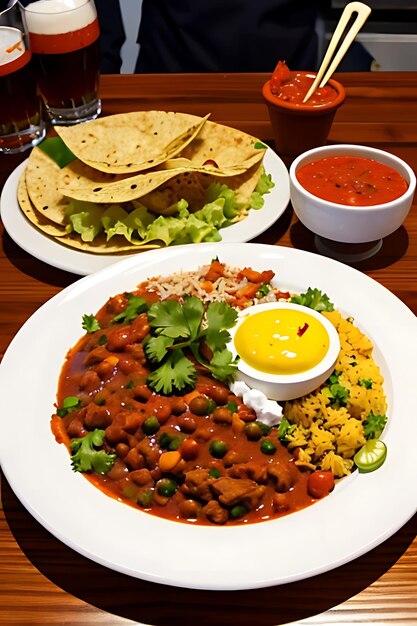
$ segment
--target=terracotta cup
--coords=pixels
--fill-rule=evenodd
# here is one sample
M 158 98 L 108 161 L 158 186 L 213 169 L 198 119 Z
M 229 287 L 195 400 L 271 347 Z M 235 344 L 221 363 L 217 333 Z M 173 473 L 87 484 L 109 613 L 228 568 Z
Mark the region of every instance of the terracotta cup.
M 268 107 L 276 150 L 286 164 L 288 165 L 300 154 L 313 148 L 325 145 L 329 134 L 336 111 L 342 104 L 345 98 L 345 91 L 343 86 L 331 78 L 327 83 L 337 91 L 337 97 L 331 102 L 320 106 L 304 104 L 296 104 L 280 99 L 271 92 L 269 80 L 263 86 L 262 93 Z M 301 72 L 293 72 L 293 74 Z

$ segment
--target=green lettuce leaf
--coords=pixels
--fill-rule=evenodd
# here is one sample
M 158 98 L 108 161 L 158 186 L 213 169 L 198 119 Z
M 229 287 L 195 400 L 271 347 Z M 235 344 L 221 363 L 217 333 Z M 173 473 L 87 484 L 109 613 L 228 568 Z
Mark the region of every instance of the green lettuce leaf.
M 189 212 L 187 200 L 181 199 L 173 207 L 176 214 L 167 216 L 155 216 L 138 200 L 123 204 L 99 205 L 94 203 L 71 200 L 66 211 L 69 228 L 81 235 L 82 241 L 92 242 L 97 234 L 104 231 L 108 240 L 115 236 L 122 236 L 129 242 L 138 246 L 153 242 L 161 242 L 167 246 L 193 243 L 222 241 L 219 230 L 231 224 L 236 216 L 241 213 L 242 208 L 236 201 L 236 193 L 222 183 L 216 182 L 210 185 L 206 191 L 206 204 L 199 210 L 193 213 Z M 259 209 L 263 204 L 263 194 L 267 193 L 274 185 L 270 176 L 263 171 L 251 199 L 251 208 Z
M 69 149 L 60 137 L 51 137 L 42 141 L 38 146 L 38 147 L 54 161 L 55 161 L 60 168 L 64 167 L 77 158 Z
M 86 242 L 91 242 L 102 230 L 102 226 L 101 219 L 103 212 L 102 208 L 95 203 L 71 200 L 66 210 L 66 215 L 69 220 L 73 230 L 74 231 L 81 235 L 81 239 Z
M 251 195 L 250 204 L 250 208 L 257 210 L 263 207 L 264 203 L 264 195 L 268 193 L 275 185 L 270 174 L 266 174 L 264 168 L 262 168 L 262 172 L 256 187 L 254 191 Z

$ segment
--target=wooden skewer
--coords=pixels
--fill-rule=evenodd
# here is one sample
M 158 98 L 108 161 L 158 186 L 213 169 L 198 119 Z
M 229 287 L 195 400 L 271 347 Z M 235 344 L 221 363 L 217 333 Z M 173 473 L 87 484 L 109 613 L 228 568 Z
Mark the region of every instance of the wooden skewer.
M 303 102 L 306 102 L 312 95 L 318 87 L 323 87 L 327 82 L 336 69 L 371 12 L 371 8 L 365 4 L 361 2 L 354 1 L 346 5 L 332 37 L 325 55 L 316 77 L 305 97 Z M 331 60 L 338 43 L 351 17 L 354 12 L 358 12 L 356 18 L 328 69 L 327 68 Z

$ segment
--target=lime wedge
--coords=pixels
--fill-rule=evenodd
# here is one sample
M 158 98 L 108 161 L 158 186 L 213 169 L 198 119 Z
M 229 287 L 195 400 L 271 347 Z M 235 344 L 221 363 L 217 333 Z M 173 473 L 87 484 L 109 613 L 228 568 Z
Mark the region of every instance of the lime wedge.
M 354 459 L 355 464 L 361 472 L 371 472 L 379 468 L 385 461 L 387 454 L 387 448 L 384 442 L 378 439 L 372 439 L 367 441 L 361 449 L 355 454 Z

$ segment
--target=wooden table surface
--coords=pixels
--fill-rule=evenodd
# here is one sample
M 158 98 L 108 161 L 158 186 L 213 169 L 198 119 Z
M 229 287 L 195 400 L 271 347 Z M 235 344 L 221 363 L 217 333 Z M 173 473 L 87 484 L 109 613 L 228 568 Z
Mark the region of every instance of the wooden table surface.
M 0 512 L 0 624 L 9 626 L 62 624 L 66 626 L 138 624 L 199 626 L 304 624 L 329 625 L 376 624 L 417 625 L 417 556 L 416 517 L 407 522 L 395 535 L 367 554 L 328 573 L 303 581 L 273 588 L 239 592 L 215 592 L 178 589 L 137 580 L 109 570 L 88 560 L 61 543 L 30 516 L 3 478 L 2 483 L 3 508 Z M 261 97 L 261 85 L 268 77 L 264 74 L 204 75 L 138 75 L 104 76 L 102 82 L 103 114 L 149 109 L 175 110 L 201 115 L 211 112 L 211 120 L 240 128 L 270 143 L 272 139 L 267 111 Z M 367 144 L 387 150 L 401 157 L 417 171 L 417 73 L 380 73 L 340 74 L 336 77 L 346 86 L 347 98 L 333 123 L 330 142 Z M 0 352 L 1 356 L 15 334 L 32 313 L 52 296 L 76 280 L 77 276 L 54 268 L 31 257 L 18 247 L 0 225 Z M 417 314 L 417 207 L 415 203 L 403 227 L 385 239 L 381 250 L 375 257 L 354 266 L 385 286 Z M 297 222 L 290 206 L 277 223 L 254 241 L 315 251 L 313 235 Z M 0 156 L 0 190 L 13 168 L 28 155 Z

